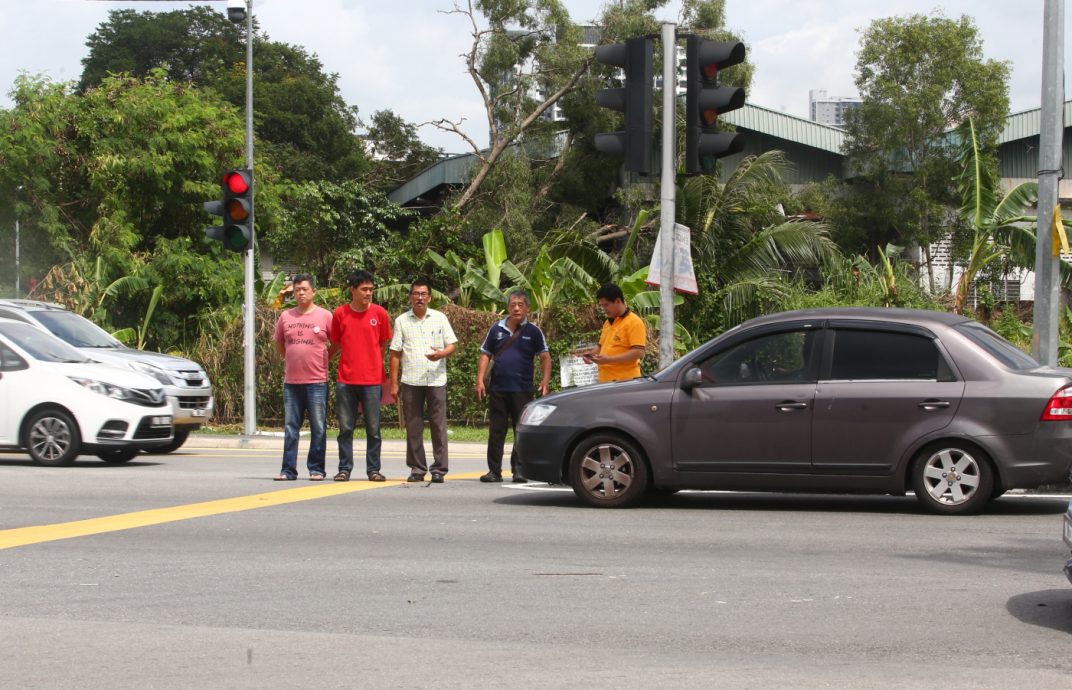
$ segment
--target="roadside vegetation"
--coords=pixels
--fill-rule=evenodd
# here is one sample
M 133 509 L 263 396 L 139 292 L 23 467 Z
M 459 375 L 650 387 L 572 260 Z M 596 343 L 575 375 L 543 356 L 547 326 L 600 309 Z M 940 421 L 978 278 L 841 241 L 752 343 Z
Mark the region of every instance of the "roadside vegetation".
M 432 123 L 409 123 L 388 110 L 364 114 L 340 97 L 337 81 L 306 48 L 275 42 L 254 27 L 257 252 L 276 266 L 275 279 L 257 284 L 257 410 L 262 424 L 280 424 L 282 367 L 269 340 L 279 310 L 288 306 L 285 274 L 310 271 L 319 283 L 318 299 L 329 309 L 345 301 L 344 278 L 355 267 L 372 270 L 380 283 L 376 297 L 394 316 L 405 309 L 408 280 L 430 275 L 436 289 L 434 306 L 447 312 L 462 342 L 449 367 L 451 424 L 480 427 L 486 411 L 471 392 L 480 342 L 515 285 L 532 295 L 533 317 L 548 334 L 555 363 L 576 344 L 596 339 L 600 323 L 591 295 L 604 281 L 621 283 L 630 304 L 648 320 L 653 343 L 644 368 L 655 368 L 659 297 L 644 281 L 659 225 L 658 188 L 651 180 L 622 180 L 618 161 L 594 151 L 593 134 L 618 129 L 614 112 L 595 106 L 594 91 L 614 76 L 578 46 L 581 30 L 559 0 L 460 2 L 443 17 L 473 36 L 465 64 L 488 115 L 489 147 L 468 139 L 450 112 Z M 1032 184 L 999 194 L 995 141 L 1008 112 L 1008 64 L 987 59 L 972 19 L 914 15 L 877 20 L 863 34 L 856 70 L 863 106 L 849 122 L 846 151 L 853 182 L 832 179 L 794 189 L 787 182 L 790 165 L 780 150 L 749 157 L 717 175 L 677 179 L 677 221 L 690 227 L 699 295 L 678 298 L 675 348 L 685 351 L 752 316 L 784 309 L 838 305 L 900 306 L 970 313 L 1025 349 L 1031 345 L 1029 315 L 1017 304 L 998 304 L 985 286 L 1015 268 L 1033 264 Z M 138 347 L 180 354 L 204 363 L 216 387 L 217 425 L 236 424 L 242 417 L 242 268 L 240 256 L 205 238 L 202 202 L 219 197 L 219 173 L 244 162 L 244 35 L 216 9 L 192 8 L 166 12 L 113 11 L 90 37 L 80 79 L 69 84 L 23 75 L 11 87 L 14 105 L 0 118 L 0 219 L 5 246 L 16 217 L 21 224 L 22 284 L 30 297 L 62 303 Z M 417 209 L 400 208 L 386 194 L 444 155 L 420 140 L 422 126 L 453 132 L 477 158 L 469 183 Z M 657 31 L 657 1 L 606 6 L 601 22 L 605 44 Z M 684 0 L 682 24 L 711 37 L 730 40 L 724 0 Z M 954 236 L 954 262 L 965 268 L 958 283 L 937 281 L 930 245 L 946 235 Z M 745 63 L 726 76 L 747 88 L 753 68 Z M 2 274 L 14 272 L 12 252 L 0 251 Z M 1072 313 L 1065 313 L 1061 342 L 1071 341 Z M 1062 364 L 1072 364 L 1072 345 L 1062 345 Z M 559 122 L 543 116 L 554 107 L 564 115 Z M 0 296 L 10 296 L 13 281 L 5 281 Z M 397 421 L 388 407 L 385 427 Z

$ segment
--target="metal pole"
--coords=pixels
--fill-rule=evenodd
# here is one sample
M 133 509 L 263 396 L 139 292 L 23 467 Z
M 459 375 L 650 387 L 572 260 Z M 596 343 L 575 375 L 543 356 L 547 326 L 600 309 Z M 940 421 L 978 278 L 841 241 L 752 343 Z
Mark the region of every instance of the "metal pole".
M 19 220 L 16 216 L 15 221 L 15 298 L 20 297 L 20 227 Z
M 1059 260 L 1052 250 L 1054 210 L 1058 203 L 1058 187 L 1061 176 L 1063 128 L 1063 44 L 1064 0 L 1044 0 L 1043 59 L 1038 185 L 1038 218 L 1036 251 L 1033 353 L 1040 363 L 1056 367 L 1057 361 L 1059 298 Z
M 256 348 L 255 337 L 255 327 L 256 317 L 254 295 L 254 251 L 256 236 L 253 203 L 250 212 L 251 244 L 244 257 L 244 360 L 244 434 L 251 437 L 256 431 L 256 406 L 255 361 Z M 246 132 L 246 167 L 252 171 L 254 163 L 253 152 L 253 94 L 252 89 L 253 61 L 253 0 L 246 0 Z
M 674 150 L 676 126 L 676 116 L 675 112 L 677 77 L 676 42 L 676 23 L 663 23 L 661 37 L 663 48 L 663 125 L 662 131 L 661 216 L 660 229 L 661 239 L 660 314 L 659 345 L 660 369 L 669 366 L 674 360 L 674 294 L 673 287 L 675 240 L 675 185 Z

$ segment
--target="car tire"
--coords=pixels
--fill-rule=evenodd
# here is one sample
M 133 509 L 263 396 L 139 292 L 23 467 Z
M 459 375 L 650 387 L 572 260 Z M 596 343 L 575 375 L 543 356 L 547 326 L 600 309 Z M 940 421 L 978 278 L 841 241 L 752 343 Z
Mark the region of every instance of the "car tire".
M 190 433 L 190 429 L 175 427 L 173 440 L 166 445 L 147 449 L 143 452 L 151 454 L 167 454 L 178 450 L 188 439 Z
M 595 434 L 583 439 L 575 449 L 570 459 L 569 470 L 570 483 L 576 495 L 586 504 L 595 507 L 627 507 L 635 504 L 646 494 L 649 482 L 649 472 L 643 455 L 632 442 L 616 434 Z
M 132 448 L 118 448 L 114 449 L 101 450 L 97 453 L 97 457 L 108 464 L 121 464 L 129 462 L 138 455 L 139 450 Z
M 944 442 L 929 446 L 918 454 L 912 469 L 912 484 L 917 498 L 929 511 L 941 514 L 956 515 L 974 514 L 980 511 L 993 497 L 993 472 L 988 457 L 978 448 L 958 442 Z
M 25 446 L 32 460 L 41 465 L 53 467 L 71 465 L 79 454 L 81 443 L 80 434 L 77 424 L 69 414 L 59 409 L 38 410 L 27 422 L 25 436 L 26 441 Z

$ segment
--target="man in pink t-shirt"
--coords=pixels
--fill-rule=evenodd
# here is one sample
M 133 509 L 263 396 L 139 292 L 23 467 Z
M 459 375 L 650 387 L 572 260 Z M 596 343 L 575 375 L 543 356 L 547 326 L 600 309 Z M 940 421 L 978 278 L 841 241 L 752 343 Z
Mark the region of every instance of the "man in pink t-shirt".
M 333 313 L 331 334 L 332 352 L 341 351 L 336 390 L 336 408 L 339 425 L 338 443 L 339 453 L 339 467 L 334 481 L 348 481 L 353 468 L 353 435 L 359 404 L 362 410 L 366 435 L 366 471 L 369 481 L 382 482 L 385 478 L 381 471 L 380 406 L 384 380 L 384 364 L 383 351 L 392 336 L 389 318 L 383 307 L 373 303 L 374 277 L 368 271 L 360 270 L 351 274 L 347 279 L 352 301 L 336 308 Z
M 285 420 L 282 468 L 276 481 L 293 480 L 297 478 L 297 455 L 300 429 L 306 416 L 309 421 L 311 437 L 307 460 L 310 481 L 324 480 L 325 474 L 327 380 L 328 376 L 328 355 L 332 324 L 332 314 L 314 303 L 315 285 L 311 274 L 301 274 L 294 277 L 292 283 L 297 306 L 282 313 L 277 322 L 274 335 L 275 350 L 284 357 L 285 371 L 283 396 Z

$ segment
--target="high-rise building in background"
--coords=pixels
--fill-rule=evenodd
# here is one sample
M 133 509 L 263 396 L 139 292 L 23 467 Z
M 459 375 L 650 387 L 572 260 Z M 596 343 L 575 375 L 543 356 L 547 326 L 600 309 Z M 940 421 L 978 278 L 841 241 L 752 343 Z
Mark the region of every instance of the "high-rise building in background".
M 809 97 L 810 104 L 809 117 L 814 122 L 836 127 L 843 128 L 846 122 L 846 112 L 860 106 L 861 99 L 857 97 L 828 97 L 826 90 L 809 90 Z

